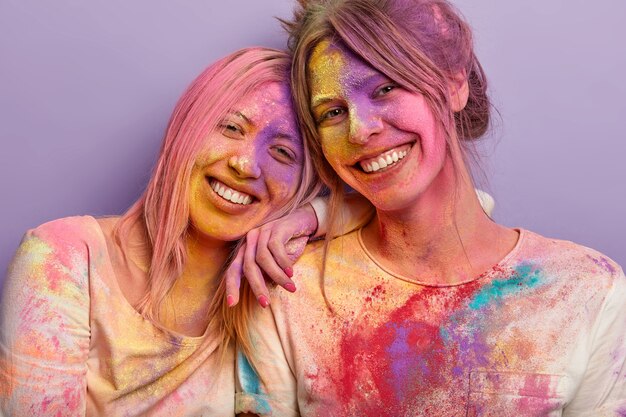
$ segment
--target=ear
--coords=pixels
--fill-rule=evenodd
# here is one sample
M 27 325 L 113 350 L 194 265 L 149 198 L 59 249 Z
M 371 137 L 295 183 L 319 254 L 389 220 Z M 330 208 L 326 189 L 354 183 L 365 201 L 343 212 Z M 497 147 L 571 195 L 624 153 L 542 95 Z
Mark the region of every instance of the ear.
M 449 82 L 450 96 L 450 101 L 451 109 L 456 113 L 462 111 L 465 107 L 467 103 L 469 94 L 469 87 L 465 69 L 455 75 Z

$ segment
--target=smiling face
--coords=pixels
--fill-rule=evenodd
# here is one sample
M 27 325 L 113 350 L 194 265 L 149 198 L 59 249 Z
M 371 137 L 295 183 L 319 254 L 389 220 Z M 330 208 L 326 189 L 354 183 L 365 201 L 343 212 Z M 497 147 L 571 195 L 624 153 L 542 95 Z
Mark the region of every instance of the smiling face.
M 324 40 L 315 47 L 308 64 L 311 106 L 326 159 L 343 180 L 370 200 L 377 208 L 385 210 L 400 210 L 411 207 L 415 201 L 433 182 L 441 172 L 447 155 L 445 137 L 426 100 L 421 94 L 410 92 L 367 64 L 344 47 Z
M 280 209 L 294 196 L 300 182 L 303 160 L 303 146 L 292 108 L 289 87 L 276 81 L 265 84 L 241 100 L 225 117 L 216 130 L 205 139 L 204 145 L 197 157 L 191 174 L 189 210 L 191 224 L 195 231 L 205 236 L 224 241 L 231 241 L 240 238 L 252 228 L 260 224 L 272 213 Z

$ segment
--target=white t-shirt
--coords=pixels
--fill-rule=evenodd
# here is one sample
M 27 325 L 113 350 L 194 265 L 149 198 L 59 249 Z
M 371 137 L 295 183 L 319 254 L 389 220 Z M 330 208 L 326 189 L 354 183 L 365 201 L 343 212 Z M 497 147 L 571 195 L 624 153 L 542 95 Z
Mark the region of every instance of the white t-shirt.
M 210 329 L 201 337 L 190 337 L 162 331 L 140 315 L 129 303 L 122 293 L 115 275 L 104 234 L 98 222 L 91 216 L 60 219 L 43 225 L 27 233 L 17 252 L 6 280 L 0 307 L 0 416 L 190 416 L 232 416 L 234 412 L 234 349 L 228 349 L 222 362 L 218 349 L 220 341 Z
M 239 390 L 236 399 L 236 411 L 279 416 L 517 416 L 626 416 L 626 279 L 620 267 L 599 253 L 573 243 L 548 239 L 521 229 L 518 244 L 502 261 L 476 279 L 453 286 L 430 286 L 419 281 L 419 277 L 402 277 L 387 271 L 367 252 L 357 231 L 332 241 L 325 276 L 321 278 L 323 241 L 310 245 L 293 270 L 299 291 L 293 295 L 276 289 L 272 295 L 271 311 L 257 308 L 252 324 L 253 358 L 238 357 Z M 257 366 L 258 375 L 249 364 Z

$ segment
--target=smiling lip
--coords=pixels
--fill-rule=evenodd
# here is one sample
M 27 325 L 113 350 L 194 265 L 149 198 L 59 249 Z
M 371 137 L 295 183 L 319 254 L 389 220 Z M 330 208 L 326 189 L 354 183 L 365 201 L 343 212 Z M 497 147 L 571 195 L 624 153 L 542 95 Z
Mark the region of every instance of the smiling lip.
M 385 151 L 373 157 L 361 160 L 356 164 L 366 173 L 373 173 L 396 165 L 399 161 L 403 159 L 412 148 L 413 144 L 412 143 L 399 146 Z
M 210 186 L 216 194 L 224 200 L 234 204 L 244 205 L 243 206 L 252 204 L 255 198 L 249 194 L 243 192 L 232 188 L 223 183 L 215 178 L 211 178 L 207 177 Z

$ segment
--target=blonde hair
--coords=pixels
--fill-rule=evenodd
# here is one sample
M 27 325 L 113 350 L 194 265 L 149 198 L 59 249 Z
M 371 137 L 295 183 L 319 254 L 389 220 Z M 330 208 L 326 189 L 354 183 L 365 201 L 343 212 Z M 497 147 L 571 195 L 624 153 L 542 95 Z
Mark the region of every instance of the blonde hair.
M 308 61 L 315 47 L 324 39 L 343 46 L 405 89 L 423 95 L 444 132 L 455 166 L 466 165 L 468 156 L 475 157 L 467 145 L 484 134 L 489 127 L 491 104 L 487 95 L 487 82 L 482 68 L 474 53 L 471 29 L 450 3 L 444 0 L 298 0 L 299 5 L 292 21 L 281 21 L 289 34 L 289 47 L 293 56 L 292 73 L 292 86 L 296 108 L 312 158 L 321 178 L 331 191 L 326 249 L 339 228 L 337 217 L 344 198 L 345 184 L 324 158 L 315 120 L 310 110 L 310 90 L 308 74 Z M 466 106 L 459 112 L 452 112 L 449 87 L 451 80 L 457 79 L 460 73 L 468 80 L 469 94 Z M 327 250 L 322 261 L 325 269 Z
M 139 226 L 144 233 L 150 254 L 147 291 L 136 307 L 140 314 L 161 328 L 160 309 L 168 294 L 183 271 L 187 257 L 186 239 L 189 225 L 189 182 L 193 165 L 207 135 L 216 129 L 227 113 L 244 97 L 268 82 L 288 83 L 290 60 L 285 52 L 266 48 L 254 47 L 237 51 L 211 65 L 196 78 L 180 98 L 171 117 L 154 171 L 143 194 L 122 217 L 116 229 L 116 237 L 120 245 L 124 242 L 133 228 Z M 301 185 L 293 197 L 267 221 L 280 217 L 317 193 L 319 184 L 308 150 L 304 147 Z M 220 282 L 209 311 L 209 321 L 218 320 L 220 334 L 224 347 L 232 338 L 232 332 L 225 322 L 232 319 L 224 302 L 225 294 L 224 284 Z

